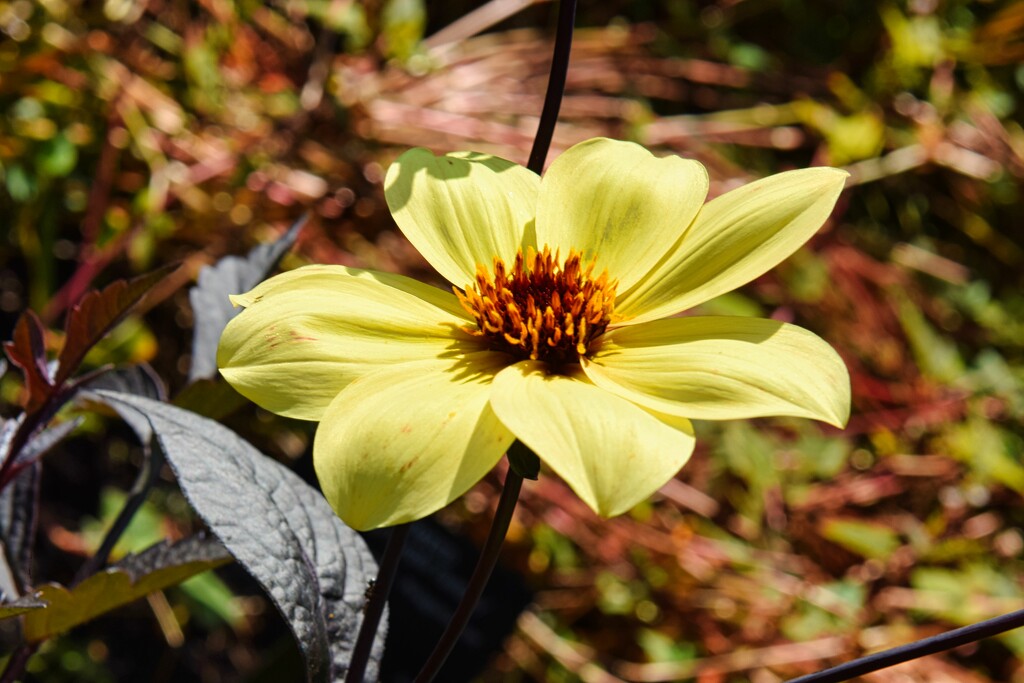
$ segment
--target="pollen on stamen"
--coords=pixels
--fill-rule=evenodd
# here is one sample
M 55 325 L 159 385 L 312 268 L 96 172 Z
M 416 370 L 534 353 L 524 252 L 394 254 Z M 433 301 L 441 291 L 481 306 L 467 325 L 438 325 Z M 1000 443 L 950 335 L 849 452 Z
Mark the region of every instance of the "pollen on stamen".
M 564 262 L 546 246 L 539 253 L 531 247 L 518 252 L 510 268 L 499 258 L 494 258 L 493 277 L 485 266 L 478 264 L 474 283 L 467 286 L 464 293 L 454 289 L 462 305 L 476 319 L 476 325 L 467 327 L 464 331 L 488 341 L 493 348 L 523 359 L 542 360 L 558 366 L 577 362 L 587 354 L 592 343 L 605 330 L 612 319 L 616 282 L 610 281 L 606 270 L 593 278 L 596 260 L 583 264 L 581 254 L 571 250 Z

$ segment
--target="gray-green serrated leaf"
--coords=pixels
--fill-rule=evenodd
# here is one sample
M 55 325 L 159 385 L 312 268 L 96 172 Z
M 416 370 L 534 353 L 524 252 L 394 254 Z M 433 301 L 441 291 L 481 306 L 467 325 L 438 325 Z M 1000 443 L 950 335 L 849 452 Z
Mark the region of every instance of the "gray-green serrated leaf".
M 291 627 L 306 661 L 308 681 L 327 683 L 343 679 L 362 615 L 367 586 L 377 567 L 362 538 L 335 515 L 322 495 L 289 469 L 272 460 L 220 424 L 171 405 L 131 395 L 100 391 L 95 394 L 123 415 L 130 414 L 148 420 L 189 502 L 242 566 L 258 580 Z M 374 680 L 383 648 L 384 628 L 380 629 L 366 677 Z
M 229 256 L 220 259 L 215 265 L 204 267 L 200 272 L 197 285 L 188 293 L 194 316 L 192 359 L 189 375 L 189 382 L 217 376 L 216 352 L 221 334 L 230 319 L 239 312 L 230 302 L 228 295 L 245 293 L 265 279 L 285 253 L 293 246 L 306 220 L 304 216 L 276 241 L 256 247 L 245 257 Z

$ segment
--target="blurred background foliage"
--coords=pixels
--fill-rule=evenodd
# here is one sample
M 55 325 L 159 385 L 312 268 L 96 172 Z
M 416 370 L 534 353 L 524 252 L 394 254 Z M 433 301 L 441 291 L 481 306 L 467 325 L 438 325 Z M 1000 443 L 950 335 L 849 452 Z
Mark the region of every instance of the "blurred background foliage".
M 505 562 L 535 589 L 535 600 L 493 659 L 482 680 L 774 682 L 879 648 L 1023 607 L 1024 481 L 1024 201 L 1024 2 L 988 0 L 613 0 L 581 5 L 567 89 L 551 155 L 586 137 L 606 135 L 698 159 L 710 169 L 713 195 L 772 172 L 814 164 L 841 165 L 852 177 L 831 222 L 811 244 L 770 274 L 701 308 L 707 313 L 768 316 L 808 326 L 836 346 L 852 370 L 854 414 L 845 432 L 786 419 L 699 425 L 699 450 L 677 479 L 629 515 L 602 523 L 552 475 L 525 487 Z M 0 326 L 5 340 L 19 311 L 31 306 L 52 327 L 46 343 L 57 349 L 63 311 L 89 288 L 180 259 L 185 273 L 92 353 L 91 363 L 150 362 L 174 393 L 186 383 L 191 319 L 185 287 L 202 265 L 272 239 L 307 210 L 313 217 L 285 266 L 329 262 L 401 272 L 443 284 L 394 228 L 381 196 L 383 170 L 407 146 L 488 151 L 525 163 L 546 85 L 556 4 L 544 1 L 300 0 L 0 0 Z M 231 568 L 165 592 L 48 644 L 30 666 L 38 680 L 288 680 L 297 655 L 268 604 Z M 65 580 L 94 547 L 132 479 L 139 455 L 126 431 L 93 418 L 75 441 L 47 458 L 37 575 Z M 1020 632 L 867 677 L 871 681 L 1024 681 L 1024 635 Z M 311 427 L 244 407 L 228 421 L 257 446 L 307 472 Z M 182 533 L 194 523 L 169 478 L 128 532 L 126 550 Z M 500 480 L 497 473 L 439 515 L 446 526 L 476 541 L 483 539 Z M 0 392 L 9 407 L 17 403 L 19 379 L 8 372 Z

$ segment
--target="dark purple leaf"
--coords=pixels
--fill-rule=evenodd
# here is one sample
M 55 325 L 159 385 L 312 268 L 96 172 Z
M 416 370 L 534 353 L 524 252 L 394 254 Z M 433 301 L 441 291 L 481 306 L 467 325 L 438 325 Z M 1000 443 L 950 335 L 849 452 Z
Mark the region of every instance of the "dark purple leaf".
M 118 280 L 99 291 L 90 292 L 71 308 L 68 314 L 65 327 L 65 343 L 58 357 L 58 367 L 54 383 L 59 386 L 75 372 L 88 351 L 128 314 L 134 305 L 157 284 L 179 266 L 171 264 L 130 280 Z
M 26 310 L 19 318 L 15 326 L 12 341 L 4 343 L 4 349 L 11 362 L 22 370 L 24 375 L 26 394 L 24 409 L 27 414 L 34 414 L 46 403 L 53 391 L 54 383 L 51 379 L 47 367 L 44 339 L 44 328 L 37 315 L 32 310 Z

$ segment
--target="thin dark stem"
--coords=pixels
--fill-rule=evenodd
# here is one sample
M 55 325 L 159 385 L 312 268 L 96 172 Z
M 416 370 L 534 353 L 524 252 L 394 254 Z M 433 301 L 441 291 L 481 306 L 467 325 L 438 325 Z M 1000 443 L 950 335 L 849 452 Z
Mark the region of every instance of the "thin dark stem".
M 416 679 L 415 683 L 428 683 L 434 679 L 458 641 L 466 626 L 492 573 L 509 527 L 524 478 L 511 467 L 507 473 L 499 504 L 486 542 L 463 596 L 444 633 Z M 576 10 L 576 0 L 562 0 L 560 4 L 557 29 L 548 86 L 537 132 L 527 167 L 539 175 L 542 171 L 557 120 L 566 81 Z
M 365 607 L 364 614 L 345 680 L 346 683 L 362 683 L 382 614 L 392 587 L 410 525 L 404 524 L 392 528 L 379 568 L 377 577 L 371 589 L 370 595 Z
M 925 656 L 948 650 L 1011 630 L 1024 626 L 1024 609 L 961 628 L 877 653 L 819 672 L 792 679 L 787 683 L 840 683 L 882 669 Z
M 15 649 L 8 660 L 7 665 L 0 677 L 0 683 L 16 683 L 22 679 L 29 661 L 39 647 L 39 643 L 24 643 Z
M 3 461 L 0 465 L 0 491 L 10 484 L 18 474 L 31 464 L 31 461 L 19 460 L 18 456 L 31 438 L 44 427 L 68 399 L 68 395 L 64 387 L 55 387 L 42 406 L 30 413 L 26 413 L 17 428 L 11 442 L 7 446 L 3 456 Z
M 465 628 L 495 567 L 516 506 L 523 481 L 522 477 L 510 468 L 507 473 L 503 489 L 489 534 L 479 559 L 460 602 L 446 629 L 429 658 L 416 678 L 414 683 L 428 683 L 434 679 L 456 644 Z
M 538 174 L 542 172 L 557 120 L 566 82 L 576 9 L 577 0 L 562 0 L 560 4 L 552 62 L 547 90 L 536 136 L 527 166 L 531 170 Z
M 113 549 L 131 522 L 136 512 L 141 508 L 158 478 L 164 462 L 163 454 L 158 448 L 154 450 L 151 446 L 145 444 L 142 466 L 122 509 L 104 538 L 100 547 L 94 555 L 82 564 L 72 581 L 72 585 L 76 585 L 93 574 L 105 565 Z
M 465 628 L 497 561 L 517 500 L 524 478 L 510 469 L 507 474 L 502 494 L 490 533 L 468 586 L 448 626 L 417 679 L 417 683 L 432 680 L 446 660 Z M 557 120 L 566 81 L 576 10 L 576 0 L 561 0 L 549 82 L 535 140 L 527 167 L 538 174 L 542 172 Z M 361 683 L 382 612 L 388 596 L 408 529 L 405 525 L 394 529 L 380 566 L 380 571 L 366 610 L 346 678 L 346 683 Z

